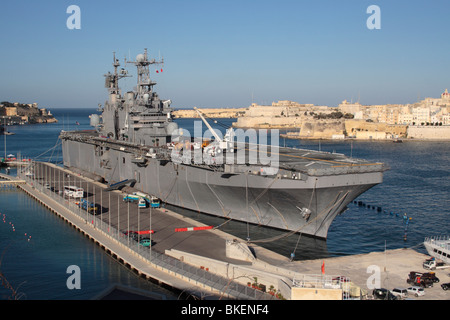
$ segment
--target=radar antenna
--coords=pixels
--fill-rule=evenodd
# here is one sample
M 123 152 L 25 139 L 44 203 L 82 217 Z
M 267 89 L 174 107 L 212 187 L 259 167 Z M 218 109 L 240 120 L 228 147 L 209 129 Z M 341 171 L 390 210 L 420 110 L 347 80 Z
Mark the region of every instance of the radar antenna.
M 142 98 L 144 94 L 152 92 L 152 87 L 157 84 L 150 79 L 150 75 L 149 66 L 155 64 L 163 64 L 164 60 L 162 59 L 158 61 L 154 59 L 148 60 L 147 49 L 146 47 L 143 54 L 138 54 L 136 57 L 136 61 L 128 61 L 124 62 L 134 64 L 137 68 L 137 76 L 138 74 L 137 83 L 137 95 Z
M 117 70 L 120 65 L 119 61 L 120 60 L 116 59 L 115 52 L 113 52 L 113 61 L 114 73 L 112 74 L 109 72 L 103 76 L 105 76 L 105 87 L 109 89 L 108 90 L 110 94 L 119 94 L 119 83 L 118 85 L 119 80 L 125 77 L 130 77 L 130 76 L 126 70 L 122 68 L 120 74 L 119 74 Z

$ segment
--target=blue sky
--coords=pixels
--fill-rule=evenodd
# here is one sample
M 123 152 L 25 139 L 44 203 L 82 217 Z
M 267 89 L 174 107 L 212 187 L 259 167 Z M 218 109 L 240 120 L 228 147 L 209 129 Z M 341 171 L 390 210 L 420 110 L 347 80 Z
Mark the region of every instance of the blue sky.
M 337 106 L 344 99 L 360 102 L 364 104 L 413 103 L 420 97 L 438 97 L 445 88 L 450 88 L 449 55 L 450 51 L 449 30 L 450 1 L 319 0 L 315 1 L 287 0 L 268 1 L 232 0 L 89 1 L 0 1 L 0 101 L 31 103 L 36 101 L 41 107 L 56 108 L 95 107 L 107 99 L 103 74 L 111 70 L 112 52 L 115 51 L 122 64 L 125 56 L 133 58 L 147 47 L 151 57 L 164 57 L 164 73 L 153 73 L 153 78 L 158 84 L 155 89 L 163 99 L 171 99 L 174 108 L 209 107 L 247 107 L 253 102 L 266 105 L 279 100 L 288 100 L 319 105 Z M 66 27 L 67 7 L 73 4 L 81 8 L 81 30 L 70 30 Z M 380 6 L 381 13 L 381 30 L 369 30 L 365 24 L 370 15 L 366 11 L 371 4 Z M 136 76 L 122 82 L 123 89 L 128 90 L 135 84 Z M 135 74 L 133 67 L 129 66 L 131 74 Z

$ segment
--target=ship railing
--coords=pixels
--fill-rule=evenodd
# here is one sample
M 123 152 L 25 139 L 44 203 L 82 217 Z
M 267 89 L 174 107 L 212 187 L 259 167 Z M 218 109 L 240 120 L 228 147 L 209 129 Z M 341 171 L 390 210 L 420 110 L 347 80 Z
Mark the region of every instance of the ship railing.
M 448 235 L 439 235 L 437 236 L 426 237 L 425 239 L 425 242 L 436 241 L 446 241 L 450 240 L 450 236 Z
M 439 236 L 426 237 L 424 241 L 426 243 L 428 243 L 432 245 L 438 246 L 444 249 L 449 251 L 450 249 L 450 236 L 448 235 L 437 235 Z
M 216 292 L 225 297 L 230 297 L 238 299 L 270 300 L 277 298 L 260 290 L 249 287 L 231 279 L 226 278 L 204 269 L 191 265 L 172 257 L 143 246 L 126 236 L 118 229 L 109 222 L 104 221 L 98 216 L 93 215 L 81 208 L 75 203 L 64 198 L 63 194 L 55 192 L 45 186 L 46 184 L 45 179 L 26 176 L 24 172 L 17 174 L 36 190 L 46 195 L 56 202 L 68 209 L 74 214 L 81 218 L 94 228 L 101 231 L 107 236 L 123 245 L 154 267 L 162 269 L 169 273 L 185 279 L 192 284 L 195 291 L 194 285 L 199 288 L 207 286 L 211 288 Z M 34 169 L 40 173 L 47 170 L 45 165 L 40 165 L 40 169 Z M 145 273 L 142 269 L 140 272 Z
M 314 176 L 333 175 L 340 175 L 356 173 L 377 172 L 385 170 L 383 164 L 377 163 L 364 164 L 362 163 L 351 164 L 343 163 L 334 165 L 329 168 L 313 168 L 307 170 L 308 175 Z
M 114 227 L 105 231 L 116 235 L 119 241 L 147 261 L 148 263 L 153 265 L 157 268 L 161 268 L 171 274 L 176 274 L 180 277 L 186 279 L 195 286 L 202 287 L 206 286 L 212 288 L 217 292 L 222 294 L 227 297 L 228 296 L 245 299 L 272 299 L 273 297 L 260 291 L 243 285 L 239 283 L 200 268 L 191 265 L 172 257 L 140 245 L 135 241 L 125 237 Z

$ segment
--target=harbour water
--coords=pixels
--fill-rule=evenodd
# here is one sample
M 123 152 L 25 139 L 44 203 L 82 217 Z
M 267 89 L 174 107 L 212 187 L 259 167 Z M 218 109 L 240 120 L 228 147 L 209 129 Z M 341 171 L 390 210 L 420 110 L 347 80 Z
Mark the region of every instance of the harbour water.
M 222 219 L 176 208 L 171 208 L 212 225 L 221 225 L 220 229 L 288 256 L 294 252 L 296 260 L 365 253 L 407 247 L 426 253 L 421 243 L 426 236 L 448 234 L 450 230 L 449 214 L 450 194 L 450 142 L 416 141 L 405 141 L 401 143 L 366 141 L 305 141 L 281 139 L 280 144 L 285 146 L 343 153 L 359 158 L 388 163 L 390 170 L 385 173 L 383 183 L 371 189 L 356 199 L 366 205 L 351 204 L 346 212 L 336 218 L 330 228 L 327 241 L 314 239 L 296 234 L 290 234 L 235 222 L 224 223 Z M 129 286 L 163 293 L 170 299 L 176 299 L 176 295 L 143 280 L 115 261 L 101 249 L 23 193 L 15 189 L 0 191 L 0 248 L 2 255 L 0 270 L 7 279 L 21 294 L 22 299 L 90 299 L 111 285 L 118 283 Z M 38 160 L 61 163 L 62 156 L 57 137 L 61 130 L 81 130 L 90 129 L 88 115 L 96 111 L 91 109 L 55 109 L 51 111 L 60 122 L 52 124 L 41 124 L 7 127 L 16 134 L 6 137 L 6 154 L 20 155 Z M 66 270 L 69 265 L 78 265 L 82 272 L 82 290 L 69 290 L 66 285 L 67 276 Z M 193 132 L 193 119 L 178 119 L 179 126 Z M 0 299 L 8 298 L 12 292 L 0 286 Z M 230 126 L 234 119 L 218 119 L 222 123 Z M 0 143 L 1 152 L 5 152 L 3 136 Z

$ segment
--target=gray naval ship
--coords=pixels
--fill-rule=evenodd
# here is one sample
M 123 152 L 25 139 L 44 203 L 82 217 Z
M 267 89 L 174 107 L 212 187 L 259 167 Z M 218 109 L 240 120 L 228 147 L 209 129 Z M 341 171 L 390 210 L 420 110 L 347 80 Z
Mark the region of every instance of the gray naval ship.
M 267 227 L 305 234 L 326 239 L 329 227 L 336 216 L 346 210 L 348 204 L 365 191 L 382 182 L 383 172 L 387 169 L 385 165 L 347 157 L 341 154 L 265 145 L 265 153 L 278 161 L 261 161 L 259 157 L 249 161 L 252 151 L 258 153 L 260 145 L 236 141 L 233 135 L 233 129 L 229 129 L 223 137 L 213 133 L 215 139 L 186 138 L 171 117 L 171 101 L 161 99 L 153 88 L 156 84 L 150 77 L 149 65 L 162 64 L 162 60 L 149 59 L 146 50 L 143 54 L 139 54 L 134 61 L 124 61 L 137 67 L 137 87 L 123 94 L 119 88 L 119 80 L 129 76 L 127 70 L 121 67 L 114 55 L 113 62 L 114 72 L 105 74 L 105 84 L 110 98 L 98 109 L 102 113 L 90 115 L 90 123 L 94 130 L 61 132 L 64 166 L 75 172 L 108 184 L 113 187 L 128 184 L 135 189 L 159 198 L 165 203 L 199 212 Z M 200 116 L 208 128 L 211 128 L 199 109 Z

